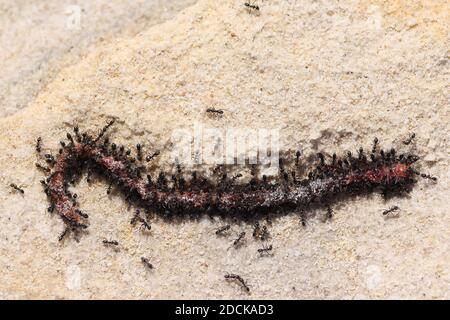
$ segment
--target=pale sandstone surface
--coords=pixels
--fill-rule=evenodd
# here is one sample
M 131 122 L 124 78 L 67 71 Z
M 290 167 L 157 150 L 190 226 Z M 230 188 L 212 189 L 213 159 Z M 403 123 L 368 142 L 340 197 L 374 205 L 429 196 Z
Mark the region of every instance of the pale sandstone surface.
M 383 1 L 363 2 L 317 1 L 313 2 L 263 1 L 259 15 L 247 12 L 241 1 L 202 0 L 166 23 L 150 28 L 136 36 L 122 39 L 98 48 L 78 63 L 62 70 L 26 109 L 0 121 L 1 152 L 0 221 L 0 297 L 5 298 L 349 298 L 449 298 L 450 220 L 448 215 L 449 167 L 448 155 L 449 111 L 448 2 L 442 1 L 396 1 L 396 7 L 387 7 Z M 321 222 L 322 209 L 303 229 L 295 215 L 275 219 L 271 228 L 274 257 L 258 258 L 256 251 L 261 245 L 248 237 L 244 246 L 237 250 L 230 247 L 235 234 L 243 230 L 251 234 L 251 225 L 233 225 L 230 238 L 216 238 L 212 231 L 222 223 L 208 219 L 170 223 L 155 219 L 151 233 L 146 234 L 129 224 L 133 212 L 118 194 L 106 195 L 106 184 L 101 179 L 89 185 L 83 180 L 75 188 L 82 207 L 90 216 L 89 233 L 82 236 L 79 243 L 70 238 L 59 244 L 57 239 L 64 225 L 57 216 L 45 212 L 48 204 L 39 182 L 43 175 L 35 169 L 34 140 L 41 135 L 46 151 L 57 151 L 58 143 L 75 124 L 86 130 L 98 130 L 111 116 L 119 119 L 110 136 L 116 141 L 130 145 L 143 142 L 147 150 L 163 150 L 153 168 L 166 167 L 173 130 L 200 122 L 204 127 L 280 129 L 282 149 L 300 149 L 305 153 L 353 150 L 362 145 L 368 150 L 375 135 L 385 147 L 399 146 L 401 150 L 413 149 L 423 157 L 418 169 L 439 177 L 437 185 L 422 179 L 408 197 L 385 200 L 377 194 L 333 204 L 335 215 L 330 222 Z M 239 273 L 251 287 L 250 296 L 222 278 L 226 272 Z M 385 219 L 380 212 L 392 205 L 401 207 L 398 218 Z M 102 239 L 117 239 L 121 245 L 119 252 L 103 247 Z M 209 118 L 204 111 L 209 107 L 224 109 L 224 117 Z M 140 261 L 141 256 L 148 257 L 156 268 L 152 271 L 145 270 Z M 12 181 L 26 189 L 23 196 L 11 191 L 8 186 Z M 408 148 L 400 144 L 413 131 L 418 137 Z
M 0 116 L 10 115 L 26 106 L 46 85 L 60 69 L 77 61 L 82 57 L 89 53 L 91 46 L 96 47 L 119 37 L 133 36 L 140 31 L 146 29 L 150 26 L 172 18 L 179 11 L 196 0 L 76 0 L 36 0 L 32 1 L 0 0 L 0 70 Z

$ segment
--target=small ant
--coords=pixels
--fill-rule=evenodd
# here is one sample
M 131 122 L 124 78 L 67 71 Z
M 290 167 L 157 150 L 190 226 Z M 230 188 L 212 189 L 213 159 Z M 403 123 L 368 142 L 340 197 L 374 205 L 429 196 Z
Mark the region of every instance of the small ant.
M 306 227 L 306 219 L 305 214 L 302 213 L 300 216 L 300 221 L 303 227 Z
M 140 222 L 143 227 L 148 230 L 151 230 L 151 225 L 145 221 L 142 217 L 138 216 L 140 215 L 140 210 L 136 210 L 134 215 L 130 222 L 131 225 L 135 225 L 137 223 L 135 222 Z
M 215 233 L 217 235 L 221 235 L 225 232 L 230 229 L 231 226 L 230 225 L 227 225 L 223 226 L 217 229 Z
M 51 171 L 50 168 L 44 166 L 38 163 L 35 163 L 36 167 L 41 170 L 47 173 L 49 173 Z
M 270 235 L 267 229 L 267 226 L 264 226 L 261 228 L 259 223 L 257 221 L 254 226 L 253 236 L 255 239 L 259 239 L 264 241 L 268 239 Z
M 142 146 L 139 144 L 136 145 L 137 151 L 137 157 L 138 161 L 142 161 Z
M 396 211 L 400 209 L 398 206 L 392 206 L 392 207 L 388 209 L 383 211 L 383 215 L 386 215 L 392 212 Z
M 46 154 L 44 155 L 46 159 L 45 161 L 49 164 L 54 165 L 56 162 L 55 157 L 50 154 Z
M 411 168 L 410 170 L 414 173 L 414 174 L 419 175 L 423 178 L 431 180 L 436 182 L 438 179 L 437 177 L 431 176 L 431 175 L 418 172 L 415 170 Z
M 112 188 L 113 183 L 111 181 L 109 185 L 108 184 L 107 193 L 108 195 L 111 194 Z
M 81 137 L 79 133 L 79 127 L 77 126 L 76 125 L 73 129 L 74 132 L 76 136 L 78 142 L 81 142 Z
M 70 228 L 68 227 L 66 227 L 62 233 L 60 235 L 58 239 L 59 242 L 61 242 L 67 234 L 69 232 Z
M 415 137 L 416 136 L 415 133 L 412 133 L 412 134 L 407 140 L 403 141 L 403 144 L 408 145 L 410 144 Z
M 12 188 L 20 192 L 20 193 L 24 194 L 24 190 L 16 185 L 17 184 L 11 183 L 10 186 Z
M 242 174 L 239 173 L 237 174 L 231 178 L 232 182 L 233 182 L 237 179 L 242 177 Z
M 364 159 L 365 155 L 364 156 L 364 151 L 362 147 L 360 147 L 358 153 L 358 160 L 360 161 Z
M 82 229 L 86 229 L 87 227 L 86 225 L 79 223 L 70 223 L 68 226 L 67 224 L 65 228 L 58 238 L 59 243 L 60 242 L 67 236 L 69 232 L 73 232 L 76 242 L 79 242 L 79 238 L 78 238 L 80 230 Z
M 251 4 L 250 1 L 246 2 L 244 4 L 247 8 L 257 10 L 255 11 L 259 11 L 260 10 L 259 6 L 254 4 L 254 0 Z
M 327 210 L 326 219 L 328 220 L 332 218 L 333 216 L 333 209 L 329 206 L 328 205 Z
M 143 257 L 141 257 L 141 261 L 147 268 L 152 269 L 153 269 L 153 265 L 151 264 L 147 258 Z
M 261 257 L 262 256 L 265 254 L 269 253 L 273 248 L 273 246 L 272 245 L 266 246 L 263 243 L 263 247 L 257 250 Z
M 140 210 L 137 209 L 135 212 L 135 214 L 131 220 L 130 223 L 131 225 L 135 225 L 137 221 L 140 221 L 141 217 L 139 216 L 140 214 Z
M 110 245 L 114 246 L 118 246 L 120 244 L 117 241 L 113 240 L 103 240 L 103 244 L 106 246 Z
M 260 227 L 259 222 L 257 222 L 254 224 L 253 237 L 253 238 L 257 239 L 255 238 L 259 237 L 260 231 Z
M 154 158 L 160 154 L 160 151 L 158 151 L 154 152 L 152 155 L 148 155 L 146 158 L 147 163 L 148 162 L 152 160 Z
M 295 164 L 297 167 L 299 164 L 299 159 L 301 155 L 301 153 L 298 149 L 298 151 L 296 151 L 296 155 Z
M 238 236 L 238 237 L 235 241 L 234 239 L 233 245 L 236 247 L 240 244 L 242 239 L 244 238 L 246 233 L 245 232 L 241 232 Z
M 241 285 L 247 292 L 250 292 L 250 290 L 249 288 L 241 276 L 234 274 L 227 274 L 223 277 L 227 280 L 237 280 Z
M 36 143 L 36 147 L 35 145 L 36 152 L 40 153 L 41 152 L 41 148 L 42 138 L 40 137 L 38 137 Z
M 109 128 L 115 123 L 115 120 L 113 119 L 104 126 L 101 131 L 97 137 L 94 141 L 94 143 L 95 143 L 101 139 Z M 74 142 L 70 139 L 68 139 L 72 141 L 70 142 Z
M 419 175 L 423 178 L 429 179 L 433 181 L 437 181 L 438 178 L 430 175 L 428 174 L 423 174 L 423 173 Z
M 270 236 L 269 232 L 268 231 L 267 226 L 263 226 L 262 229 L 260 236 L 260 239 L 263 241 L 267 240 Z
M 80 215 L 82 217 L 87 219 L 89 216 L 88 214 L 84 213 L 80 210 L 76 210 L 76 213 Z
M 206 109 L 207 114 L 208 113 L 217 114 L 223 115 L 224 111 L 220 109 L 210 108 Z
M 87 183 L 91 183 L 92 181 L 92 173 L 93 173 L 91 168 L 89 167 L 87 168 L 87 172 L 86 179 Z
M 141 219 L 140 221 L 143 227 L 148 230 L 151 230 L 151 225 L 145 221 L 145 220 L 141 218 Z
M 377 145 L 379 141 L 377 137 L 375 137 L 373 142 L 372 153 L 373 154 L 375 154 L 376 153 Z
M 73 144 L 74 142 L 73 138 L 70 133 L 67 133 L 66 135 L 68 140 Z

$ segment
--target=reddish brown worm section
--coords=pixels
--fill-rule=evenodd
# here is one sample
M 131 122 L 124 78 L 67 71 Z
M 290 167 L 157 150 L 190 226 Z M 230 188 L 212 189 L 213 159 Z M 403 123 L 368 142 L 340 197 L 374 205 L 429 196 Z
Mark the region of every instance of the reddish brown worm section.
M 367 193 L 377 188 L 381 188 L 386 192 L 406 191 L 415 181 L 414 176 L 418 174 L 411 166 L 419 158 L 413 155 L 396 155 L 394 150 L 379 155 L 372 153 L 369 161 L 361 152 L 358 158 L 347 158 L 343 161 L 333 157 L 333 163 L 327 164 L 323 161 L 310 173 L 307 179 L 292 181 L 286 178 L 286 173 L 276 181 L 271 183 L 258 179 L 251 184 L 239 185 L 229 184 L 215 184 L 208 182 L 196 183 L 193 179 L 177 187 L 168 187 L 164 182 L 152 182 L 147 179 L 142 178 L 137 165 L 127 157 L 108 145 L 108 141 L 100 143 L 86 135 L 80 136 L 77 131 L 76 141 L 69 136 L 71 142 L 63 147 L 55 158 L 53 170 L 43 183 L 51 204 L 64 221 L 73 227 L 86 227 L 85 223 L 87 216 L 81 211 L 68 188 L 69 184 L 81 175 L 83 167 L 91 168 L 121 189 L 127 197 L 137 200 L 139 204 L 158 212 L 182 215 L 208 213 L 232 213 L 236 215 L 249 216 L 259 212 L 268 212 L 280 209 L 293 209 L 304 208 L 315 202 L 326 202 L 337 195 L 360 193 Z

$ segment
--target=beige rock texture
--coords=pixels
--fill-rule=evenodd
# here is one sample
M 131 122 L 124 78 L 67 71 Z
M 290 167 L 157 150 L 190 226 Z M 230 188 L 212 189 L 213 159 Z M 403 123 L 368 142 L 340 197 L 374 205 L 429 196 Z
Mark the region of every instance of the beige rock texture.
M 0 67 L 2 71 L 0 75 L 0 116 L 10 115 L 19 109 L 25 108 L 58 72 L 63 67 L 74 63 L 89 53 L 91 47 L 96 47 L 105 42 L 109 42 L 121 37 L 133 36 L 152 25 L 160 23 L 171 18 L 179 11 L 188 5 L 193 4 L 195 0 L 76 0 L 19 1 L 15 0 L 0 0 Z
M 443 1 L 259 1 L 260 12 L 248 11 L 241 1 L 200 0 L 171 20 L 144 30 L 135 36 L 124 37 L 93 49 L 86 57 L 60 71 L 27 107 L 0 121 L 0 283 L 0 298 L 101 299 L 221 298 L 266 299 L 354 299 L 379 298 L 448 299 L 450 295 L 450 225 L 448 197 L 449 191 L 449 3 Z M 206 217 L 197 221 L 185 220 L 169 223 L 155 216 L 149 234 L 129 224 L 134 211 L 116 191 L 107 196 L 105 181 L 100 178 L 88 185 L 84 178 L 72 189 L 78 194 L 82 209 L 89 213 L 90 226 L 77 243 L 71 236 L 61 243 L 57 238 L 65 227 L 59 217 L 46 211 L 48 202 L 39 182 L 44 176 L 35 167 L 35 162 L 40 161 L 34 150 L 36 137 L 42 137 L 44 152 L 57 152 L 59 142 L 74 125 L 91 132 L 98 131 L 111 117 L 118 120 L 110 134 L 112 140 L 129 145 L 143 143 L 147 151 L 161 150 L 162 154 L 149 168 L 157 172 L 170 166 L 171 136 L 174 130 L 200 124 L 208 128 L 247 128 L 279 129 L 282 149 L 301 149 L 304 154 L 353 150 L 362 145 L 368 150 L 375 135 L 385 148 L 397 147 L 401 150 L 413 150 L 422 157 L 417 169 L 440 178 L 436 184 L 422 179 L 408 196 L 385 200 L 378 194 L 350 199 L 333 204 L 335 214 L 331 221 L 322 222 L 323 210 L 319 208 L 303 229 L 296 214 L 275 218 L 270 227 L 274 256 L 259 258 L 256 250 L 262 245 L 249 237 L 240 249 L 230 247 L 236 233 L 244 231 L 251 235 L 252 226 L 244 223 L 233 224 L 230 237 L 217 238 L 213 231 L 224 222 Z M 228 272 L 240 274 L 249 283 L 250 295 L 222 277 Z M 380 212 L 394 204 L 401 208 L 397 218 L 386 218 Z M 120 244 L 117 251 L 103 246 L 102 239 L 116 239 Z M 223 117 L 210 117 L 204 111 L 211 107 L 224 110 Z M 151 272 L 141 265 L 140 256 L 148 257 L 155 267 Z M 25 195 L 14 192 L 8 185 L 13 182 L 25 189 Z M 417 139 L 409 146 L 401 144 L 414 131 Z

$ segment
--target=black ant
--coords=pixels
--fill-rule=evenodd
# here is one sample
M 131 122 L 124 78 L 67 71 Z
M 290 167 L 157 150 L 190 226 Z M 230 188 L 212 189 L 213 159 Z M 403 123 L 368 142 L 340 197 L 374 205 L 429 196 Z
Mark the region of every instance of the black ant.
M 377 137 L 375 137 L 373 142 L 372 153 L 373 154 L 377 153 L 376 152 L 377 146 L 379 141 Z
M 140 218 L 140 210 L 136 210 L 134 215 L 130 222 L 131 225 L 135 225 L 137 223 L 135 222 L 140 222 L 145 229 L 150 230 L 151 230 L 151 225 L 145 221 L 141 216 Z
M 148 162 L 152 160 L 154 158 L 160 154 L 160 151 L 158 151 L 154 152 L 152 155 L 148 155 L 146 158 L 147 163 Z
M 101 131 L 97 137 L 94 141 L 94 143 L 95 143 L 103 137 L 103 136 L 106 132 L 115 122 L 114 118 L 113 120 L 111 120 L 108 124 L 103 127 Z M 70 139 L 68 139 L 72 141 L 70 142 L 74 142 Z
M 332 218 L 333 216 L 333 209 L 329 206 L 328 205 L 327 210 L 326 219 L 328 220 Z
M 360 147 L 358 151 L 358 160 L 361 161 L 365 159 L 364 151 L 362 147 Z
M 423 178 L 431 180 L 436 182 L 438 179 L 437 177 L 431 176 L 431 175 L 418 172 L 415 170 L 411 168 L 410 169 L 414 174 L 419 175 Z
M 297 167 L 299 164 L 299 159 L 301 155 L 301 153 L 298 149 L 298 151 L 296 151 L 296 155 L 295 164 Z
M 423 178 L 429 179 L 433 181 L 437 181 L 437 177 L 432 176 L 428 174 L 423 174 L 423 173 L 419 175 Z
M 267 240 L 270 236 L 270 233 L 268 231 L 267 226 L 263 226 L 262 229 L 260 236 L 260 239 L 263 241 Z
M 138 161 L 142 161 L 142 146 L 139 144 L 136 145 L 137 151 L 137 157 Z
M 112 188 L 113 183 L 111 182 L 110 182 L 107 189 L 107 193 L 109 196 L 110 192 L 111 194 Z
M 46 162 L 49 164 L 54 165 L 56 162 L 55 158 L 50 154 L 45 154 Z
M 306 227 L 306 215 L 304 211 L 301 211 L 300 216 L 300 221 L 303 227 Z
M 403 141 L 403 144 L 408 145 L 410 144 L 415 137 L 416 136 L 415 133 L 412 133 L 412 134 L 407 140 Z
M 55 206 L 56 205 L 52 204 L 47 208 L 47 210 L 49 213 L 53 213 L 53 212 L 55 208 Z
M 81 142 L 82 138 L 79 133 L 79 127 L 77 126 L 76 125 L 73 129 L 74 132 L 76 136 L 78 142 Z
M 151 230 L 151 225 L 145 221 L 145 220 L 141 218 L 141 219 L 140 221 L 143 227 L 148 230 Z
M 69 232 L 70 228 L 68 227 L 66 227 L 62 233 L 60 235 L 58 239 L 59 242 L 61 242 L 67 234 Z
M 135 212 L 135 214 L 131 220 L 130 223 L 131 225 L 135 225 L 137 221 L 138 221 L 142 218 L 138 215 L 140 215 L 140 210 L 137 209 Z
M 224 112 L 223 110 L 219 109 L 211 108 L 210 108 L 206 109 L 206 111 L 207 113 L 218 114 L 222 115 Z
M 251 4 L 250 2 L 249 0 L 249 2 L 245 2 L 244 4 L 247 8 L 257 10 L 255 11 L 259 11 L 260 10 L 259 6 L 254 4 L 254 0 Z
M 74 142 L 73 138 L 70 133 L 67 133 L 66 135 L 68 140 L 73 144 Z
M 241 232 L 238 236 L 238 237 L 235 241 L 234 239 L 233 245 L 236 247 L 240 244 L 242 239 L 244 238 L 246 233 L 245 232 Z
M 84 213 L 80 210 L 76 210 L 76 213 L 80 215 L 82 217 L 87 219 L 89 216 L 88 214 Z M 76 194 L 75 195 L 76 197 Z
M 253 234 L 252 234 L 255 239 L 259 237 L 260 233 L 260 226 L 259 222 L 256 222 L 254 225 L 254 227 Z
M 103 240 L 103 244 L 106 246 L 110 245 L 114 246 L 118 246 L 120 244 L 115 240 Z
M 65 228 L 58 238 L 59 243 L 60 242 L 67 236 L 69 232 L 73 232 L 76 242 L 78 242 L 80 241 L 78 237 L 79 237 L 79 233 L 81 230 L 82 229 L 86 229 L 87 227 L 86 225 L 79 223 L 70 223 L 68 226 L 67 224 Z
M 267 246 L 263 245 L 263 247 L 257 250 L 261 257 L 262 256 L 265 254 L 269 253 L 273 248 L 273 246 L 271 245 Z
M 239 178 L 243 177 L 241 176 L 243 175 L 239 173 L 237 174 L 231 178 L 232 183 L 233 182 Z
M 147 268 L 152 269 L 153 269 L 153 265 L 151 264 L 147 258 L 143 257 L 141 257 L 141 261 Z
M 392 207 L 388 209 L 383 211 L 383 215 L 386 215 L 392 212 L 396 211 L 400 209 L 398 206 L 392 206 Z
M 11 183 L 10 186 L 12 188 L 20 192 L 20 193 L 24 194 L 24 190 L 16 185 L 17 184 Z
M 268 239 L 270 236 L 269 232 L 268 231 L 267 226 L 264 226 L 261 228 L 259 223 L 257 221 L 254 226 L 253 236 L 255 239 L 259 239 L 264 241 Z
M 41 170 L 47 173 L 49 173 L 51 171 L 50 168 L 44 166 L 38 163 L 35 163 L 36 167 Z
M 92 173 L 93 173 L 91 168 L 89 166 L 87 169 L 86 181 L 89 183 L 91 183 L 92 179 Z
M 223 226 L 217 229 L 215 233 L 217 235 L 221 235 L 225 232 L 230 229 L 231 226 L 230 225 L 227 225 Z
M 223 277 L 227 280 L 237 280 L 241 285 L 247 292 L 250 292 L 250 290 L 249 288 L 241 276 L 234 274 L 227 274 Z
M 36 152 L 40 153 L 41 152 L 41 148 L 42 138 L 40 137 L 38 137 L 36 143 L 36 147 L 35 145 Z

